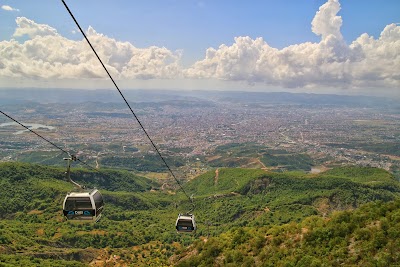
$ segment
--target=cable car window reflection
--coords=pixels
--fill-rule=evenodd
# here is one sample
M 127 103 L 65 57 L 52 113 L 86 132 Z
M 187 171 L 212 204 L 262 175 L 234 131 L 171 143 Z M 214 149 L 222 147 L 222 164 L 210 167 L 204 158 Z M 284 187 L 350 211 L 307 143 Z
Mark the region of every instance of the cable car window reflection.
M 92 204 L 89 197 L 85 198 L 68 198 L 65 205 L 65 209 L 70 210 L 88 209 L 92 209 Z
M 90 200 L 90 198 L 86 198 L 84 199 L 80 199 L 76 201 L 76 205 L 77 209 L 90 209 L 92 208 L 92 204 Z
M 180 220 L 179 223 L 178 227 L 184 229 L 191 229 L 193 226 L 192 222 L 188 220 Z

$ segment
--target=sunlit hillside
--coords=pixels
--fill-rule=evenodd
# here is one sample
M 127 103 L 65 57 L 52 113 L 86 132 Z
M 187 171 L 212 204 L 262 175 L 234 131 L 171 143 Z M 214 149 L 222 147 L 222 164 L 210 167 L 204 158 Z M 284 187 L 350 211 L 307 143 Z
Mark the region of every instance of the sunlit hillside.
M 99 189 L 105 197 L 105 212 L 98 223 L 78 223 L 65 220 L 62 215 L 62 202 L 65 194 L 74 188 L 65 180 L 64 168 L 18 163 L 2 163 L 0 167 L 1 184 L 0 205 L 1 217 L 0 226 L 2 230 L 0 262 L 5 266 L 23 265 L 28 266 L 100 266 L 107 262 L 139 266 L 172 266 L 178 264 L 182 266 L 205 266 L 243 263 L 260 266 L 266 266 L 288 262 L 315 262 L 330 264 L 334 255 L 340 262 L 360 264 L 365 261 L 359 249 L 371 257 L 379 256 L 379 262 L 390 262 L 396 259 L 393 253 L 381 259 L 389 246 L 396 251 L 395 216 L 399 206 L 396 201 L 400 194 L 400 186 L 390 173 L 374 168 L 347 167 L 334 169 L 317 175 L 298 172 L 277 173 L 248 169 L 216 169 L 195 178 L 183 185 L 185 189 L 194 193 L 195 215 L 199 230 L 193 235 L 176 233 L 175 222 L 177 215 L 190 209 L 190 204 L 181 191 L 163 187 L 153 180 L 134 175 L 126 171 L 116 171 L 106 170 L 99 172 L 77 169 L 72 172 L 74 179 Z

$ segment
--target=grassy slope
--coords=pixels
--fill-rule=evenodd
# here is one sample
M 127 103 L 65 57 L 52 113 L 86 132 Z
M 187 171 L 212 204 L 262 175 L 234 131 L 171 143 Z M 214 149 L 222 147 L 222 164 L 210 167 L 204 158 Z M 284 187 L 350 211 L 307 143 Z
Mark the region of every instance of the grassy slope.
M 351 181 L 356 182 L 368 184 L 372 184 L 382 182 L 392 182 L 395 180 L 392 174 L 381 169 L 376 168 L 362 167 L 353 166 L 349 167 L 344 167 L 332 169 L 325 172 L 320 176 L 325 177 L 345 177 Z
M 105 197 L 106 207 L 103 218 L 96 224 L 85 225 L 62 221 L 61 212 L 61 204 L 65 193 L 72 189 L 64 179 L 63 168 L 16 163 L 0 163 L 0 206 L 3 218 L 8 218 L 0 221 L 0 229 L 4 229 L 4 235 L 0 236 L 0 251 L 6 252 L 0 257 L 0 261 L 10 264 L 17 259 L 11 255 L 17 254 L 24 259 L 39 261 L 45 266 L 44 258 L 63 260 L 72 264 L 75 259 L 86 264 L 93 260 L 96 255 L 117 253 L 122 256 L 120 260 L 138 265 L 151 263 L 168 264 L 168 257 L 174 253 L 179 254 L 181 246 L 185 246 L 193 242 L 200 236 L 218 236 L 236 227 L 254 229 L 261 227 L 275 227 L 292 222 L 300 222 L 310 215 L 328 215 L 335 210 L 354 208 L 373 200 L 395 200 L 399 195 L 400 189 L 389 173 L 378 169 L 362 168 L 338 169 L 317 175 L 309 175 L 301 172 L 283 173 L 268 173 L 259 170 L 243 169 L 219 169 L 217 180 L 213 170 L 192 180 L 184 185 L 186 191 L 194 194 L 196 207 L 195 212 L 199 228 L 195 236 L 177 235 L 174 229 L 174 223 L 177 213 L 187 210 L 190 205 L 181 192 L 175 195 L 160 191 L 149 191 L 157 184 L 145 178 L 133 175 L 127 172 L 105 171 L 105 175 L 83 170 L 73 170 L 74 179 L 98 187 Z M 91 247 L 95 250 L 89 258 L 84 251 Z M 205 225 L 211 223 L 210 233 Z
M 216 237 L 206 240 L 198 240 L 193 245 L 174 257 L 174 266 L 286 266 L 397 266 L 400 261 L 400 200 L 385 203 L 381 201 L 369 203 L 353 211 L 336 212 L 328 218 L 324 218 L 317 216 L 311 216 L 298 223 L 291 223 L 279 226 L 265 227 L 248 227 L 234 228 Z

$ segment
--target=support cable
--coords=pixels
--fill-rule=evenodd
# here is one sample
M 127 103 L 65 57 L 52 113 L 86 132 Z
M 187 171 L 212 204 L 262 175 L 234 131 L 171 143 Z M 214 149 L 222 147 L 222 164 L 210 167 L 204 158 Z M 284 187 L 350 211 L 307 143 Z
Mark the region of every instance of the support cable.
M 69 157 L 72 157 L 70 153 L 64 149 L 58 146 L 52 142 L 36 132 L 31 129 L 18 121 L 7 114 L 0 110 L 0 113 L 7 117 L 13 121 L 26 129 L 37 136 L 53 146 L 63 152 L 69 155 Z M 99 172 L 98 170 L 86 163 L 82 161 L 74 156 L 72 156 L 76 158 L 76 160 L 90 168 Z
M 23 127 L 29 131 L 33 133 L 50 144 L 63 152 L 67 154 L 69 154 L 69 152 L 63 149 L 52 142 L 45 138 L 41 135 L 32 130 L 15 119 L 8 115 L 2 111 L 0 111 L 1 113 L 18 124 Z
M 71 17 L 91 48 L 97 58 L 106 72 L 108 76 L 109 77 L 128 107 L 136 120 L 142 129 L 149 140 L 151 144 L 163 162 L 174 179 L 179 186 L 182 191 L 191 202 L 192 203 L 192 207 L 191 211 L 194 209 L 193 198 L 188 195 L 179 181 L 174 174 L 164 158 L 155 144 L 147 132 L 137 116 L 126 99 L 114 80 L 106 67 L 99 56 L 89 40 L 84 32 L 75 18 L 73 14 L 67 5 L 64 0 L 61 0 Z
M 85 187 L 76 182 L 70 177 L 70 173 L 71 161 L 75 161 L 77 160 L 76 156 L 72 155 L 71 155 L 67 158 L 65 158 L 63 159 L 67 161 L 67 171 L 65 172 L 66 176 L 66 179 L 72 183 L 76 187 L 81 190 L 84 189 L 85 189 Z

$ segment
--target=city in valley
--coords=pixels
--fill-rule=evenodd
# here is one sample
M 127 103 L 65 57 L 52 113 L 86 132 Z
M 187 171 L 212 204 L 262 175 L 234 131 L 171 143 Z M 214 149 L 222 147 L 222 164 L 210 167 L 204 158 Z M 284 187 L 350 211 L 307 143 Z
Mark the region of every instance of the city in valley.
M 185 92 L 163 91 L 127 91 L 128 100 L 135 114 L 166 160 L 182 179 L 192 177 L 212 168 L 227 167 L 259 168 L 273 171 L 302 170 L 309 172 L 320 172 L 335 166 L 348 165 L 370 166 L 386 169 L 400 179 L 400 110 L 397 102 L 389 99 L 371 97 L 278 93 L 210 92 L 195 91 Z M 4 90 L 0 92 L 2 111 L 24 125 L 67 151 L 76 154 L 81 160 L 94 167 L 121 168 L 159 177 L 166 172 L 164 165 L 131 111 L 117 94 L 110 90 L 38 90 L 34 93 L 24 95 L 24 90 Z M 63 165 L 64 153 L 3 115 L 0 119 L 0 161 L 22 161 L 56 165 Z

